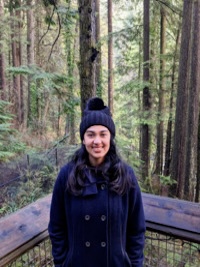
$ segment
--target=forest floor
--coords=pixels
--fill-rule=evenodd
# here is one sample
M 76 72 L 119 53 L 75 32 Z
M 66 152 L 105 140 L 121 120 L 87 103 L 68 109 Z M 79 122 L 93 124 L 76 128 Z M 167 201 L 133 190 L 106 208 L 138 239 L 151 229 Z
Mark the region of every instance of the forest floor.
M 7 183 L 12 180 L 20 176 L 20 169 L 24 168 L 25 165 L 26 167 L 27 161 L 25 156 L 23 156 L 19 158 L 21 159 L 13 159 L 8 162 L 2 163 L 0 163 L 0 185 Z
M 57 167 L 58 169 L 66 163 L 70 154 L 74 153 L 72 152 L 78 147 L 76 146 L 68 147 L 66 145 L 54 147 L 45 151 L 27 154 L 24 154 L 7 162 L 0 163 L 0 187 L 1 189 L 1 185 L 6 184 L 13 180 L 17 179 L 23 172 L 29 169 L 30 170 L 34 170 L 38 169 L 46 164 L 50 164 L 53 166 Z

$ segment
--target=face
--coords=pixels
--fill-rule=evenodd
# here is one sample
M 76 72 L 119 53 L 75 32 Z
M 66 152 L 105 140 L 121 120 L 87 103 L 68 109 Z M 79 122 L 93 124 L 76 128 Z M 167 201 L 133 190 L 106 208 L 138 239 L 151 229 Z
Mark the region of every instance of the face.
M 110 146 L 110 141 L 111 135 L 109 130 L 105 127 L 101 125 L 96 125 L 89 127 L 86 131 L 84 135 L 83 143 L 89 155 L 89 160 L 91 165 L 93 166 L 97 166 L 101 164 L 104 161 L 105 157 L 109 150 Z

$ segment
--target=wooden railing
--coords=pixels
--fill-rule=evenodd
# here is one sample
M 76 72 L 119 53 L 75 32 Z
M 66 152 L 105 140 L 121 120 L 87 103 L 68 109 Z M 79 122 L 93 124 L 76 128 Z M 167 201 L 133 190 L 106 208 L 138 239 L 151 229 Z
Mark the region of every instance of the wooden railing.
M 49 211 L 51 199 L 51 194 L 41 199 L 10 215 L 5 217 L 0 220 L 0 266 L 11 266 L 10 263 L 27 251 L 38 245 L 39 243 L 48 238 L 47 226 L 49 219 Z M 195 243 L 197 246 L 197 251 L 200 251 L 200 204 L 148 194 L 143 193 L 142 195 L 143 199 L 145 214 L 147 229 L 148 232 L 154 232 L 182 240 Z M 160 265 L 146 264 L 145 266 L 162 266 Z M 200 266 L 200 259 L 198 264 L 192 266 Z M 51 266 L 49 265 L 36 265 L 39 266 Z M 198 258 L 194 261 L 198 263 Z M 19 265 L 22 266 L 29 266 L 27 265 Z M 161 265 L 164 266 L 171 266 L 169 265 Z

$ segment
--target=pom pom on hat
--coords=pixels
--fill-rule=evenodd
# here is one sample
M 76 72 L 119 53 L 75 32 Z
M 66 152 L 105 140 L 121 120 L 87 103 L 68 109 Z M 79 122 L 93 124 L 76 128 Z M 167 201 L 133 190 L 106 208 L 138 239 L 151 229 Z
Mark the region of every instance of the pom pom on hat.
M 104 105 L 103 99 L 96 97 L 93 98 L 89 99 L 86 106 L 80 126 L 80 134 L 81 140 L 83 140 L 84 134 L 87 129 L 93 125 L 102 125 L 106 127 L 110 132 L 113 137 L 115 137 L 115 125 L 112 119 L 110 111 L 108 107 Z
M 88 101 L 87 106 L 88 110 L 101 110 L 105 108 L 103 100 L 101 98 L 95 97 L 96 98 L 92 98 Z

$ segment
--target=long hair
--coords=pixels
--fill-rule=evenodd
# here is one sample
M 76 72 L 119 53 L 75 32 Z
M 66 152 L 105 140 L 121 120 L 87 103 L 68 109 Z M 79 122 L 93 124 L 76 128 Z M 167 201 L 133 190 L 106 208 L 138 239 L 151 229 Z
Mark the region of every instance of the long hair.
M 115 143 L 111 136 L 110 145 L 110 149 L 106 155 L 105 159 L 101 168 L 103 176 L 108 177 L 109 186 L 110 190 L 115 191 L 117 194 L 122 195 L 133 185 L 131 181 L 130 173 L 126 164 L 120 157 L 117 152 Z M 72 164 L 72 168 L 69 174 L 66 186 L 68 191 L 69 190 L 72 194 L 77 195 L 82 195 L 82 190 L 84 186 L 85 180 L 85 174 L 84 170 L 89 164 L 88 153 L 83 143 L 80 148 L 76 151 L 71 160 L 70 164 Z

